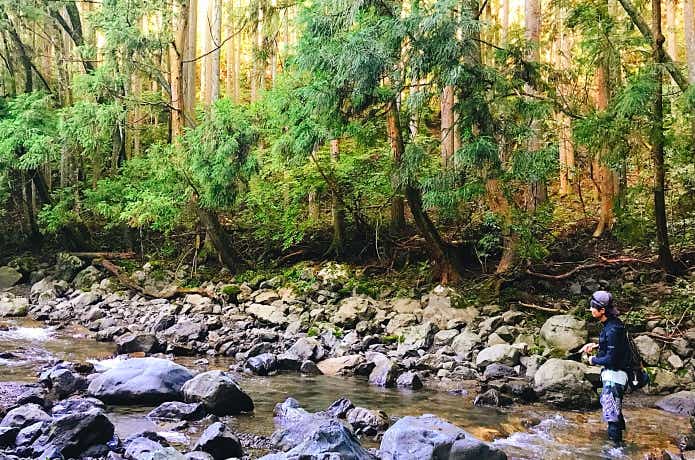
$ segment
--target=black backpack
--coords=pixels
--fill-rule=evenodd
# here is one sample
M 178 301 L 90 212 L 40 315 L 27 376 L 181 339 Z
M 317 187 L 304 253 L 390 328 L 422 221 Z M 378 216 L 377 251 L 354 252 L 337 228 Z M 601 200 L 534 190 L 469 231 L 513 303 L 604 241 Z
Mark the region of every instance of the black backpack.
M 650 383 L 650 377 L 644 367 L 644 363 L 639 351 L 633 339 L 627 331 L 627 329 L 625 330 L 627 345 L 626 349 L 628 354 L 626 361 L 627 367 L 626 371 L 628 375 L 628 381 L 627 385 L 629 390 L 634 391 L 642 388 Z

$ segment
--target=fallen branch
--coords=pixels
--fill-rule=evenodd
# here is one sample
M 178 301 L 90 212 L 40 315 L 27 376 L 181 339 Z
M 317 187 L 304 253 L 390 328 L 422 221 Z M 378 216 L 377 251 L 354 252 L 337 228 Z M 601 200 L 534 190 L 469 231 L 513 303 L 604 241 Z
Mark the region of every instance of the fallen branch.
M 70 252 L 69 255 L 75 256 L 79 258 L 100 259 L 132 259 L 136 257 L 136 252 Z
M 530 304 L 522 302 L 518 302 L 519 305 L 528 308 L 530 308 L 541 311 L 553 313 L 563 313 L 566 311 L 559 309 L 555 309 L 547 307 L 543 307 L 535 304 Z
M 601 267 L 607 267 L 612 265 L 636 263 L 644 264 L 648 265 L 653 264 L 653 261 L 627 257 L 621 257 L 614 259 L 609 259 L 602 256 L 599 256 L 602 262 L 598 262 L 580 265 L 567 272 L 557 275 L 534 272 L 529 269 L 525 270 L 527 274 L 535 277 L 552 280 L 560 280 L 569 278 L 574 274 L 582 270 Z

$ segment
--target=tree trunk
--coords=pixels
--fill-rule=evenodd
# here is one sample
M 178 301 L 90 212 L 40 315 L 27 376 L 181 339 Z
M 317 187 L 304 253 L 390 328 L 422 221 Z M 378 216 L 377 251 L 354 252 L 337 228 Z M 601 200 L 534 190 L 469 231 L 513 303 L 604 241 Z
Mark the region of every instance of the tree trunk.
M 559 128 L 559 146 L 560 168 L 560 196 L 566 196 L 571 193 L 575 166 L 574 151 L 574 146 L 572 140 L 571 118 L 562 111 L 558 111 L 556 117 Z M 572 41 L 567 29 L 564 24 L 566 17 L 566 9 L 562 6 L 558 6 L 558 21 L 560 29 L 559 38 L 559 42 L 557 45 L 557 65 L 562 70 L 568 70 L 571 64 L 572 46 Z M 559 85 L 559 91 L 563 97 L 568 97 L 571 90 L 568 83 L 563 83 Z
M 194 203 L 196 214 L 201 223 L 206 229 L 208 235 L 223 264 L 230 272 L 235 273 L 237 268 L 237 261 L 234 255 L 231 239 L 220 223 L 217 214 L 210 210 L 200 207 L 197 202 Z
M 308 192 L 308 214 L 309 220 L 316 222 L 319 220 L 320 212 L 318 200 L 318 195 L 315 189 Z
M 691 85 L 695 83 L 695 0 L 684 0 L 684 24 L 685 46 L 686 58 L 688 70 L 688 81 Z M 691 115 L 691 156 L 695 161 L 695 116 Z
M 184 78 L 183 69 L 183 63 L 184 51 L 186 48 L 186 39 L 188 35 L 189 3 L 185 0 L 176 9 L 176 2 L 173 17 L 173 31 L 175 31 L 175 40 L 169 48 L 170 80 L 171 92 L 171 133 L 172 139 L 180 136 L 183 132 L 185 108 L 184 101 L 184 89 L 183 82 Z
M 220 48 L 221 38 L 221 21 L 222 9 L 221 0 L 212 0 L 212 24 L 211 37 L 212 35 L 211 45 L 214 50 L 211 55 L 209 82 L 210 86 L 209 91 L 209 103 L 212 104 L 220 98 L 220 64 L 221 52 Z
M 599 219 L 593 237 L 597 238 L 603 235 L 606 230 L 611 228 L 613 219 L 613 202 L 616 194 L 615 191 L 614 174 L 610 169 L 606 163 L 607 148 L 603 147 L 597 151 L 594 162 L 594 170 L 596 174 L 595 182 L 600 203 Z M 610 82 L 610 68 L 605 56 L 599 59 L 599 66 L 596 73 L 597 94 L 596 101 L 596 108 L 600 111 L 605 111 L 608 107 L 610 95 L 609 80 Z
M 500 35 L 500 42 L 502 45 L 506 45 L 508 41 L 509 29 L 510 7 L 510 0 L 501 0 L 500 22 L 501 26 Z
M 233 102 L 238 103 L 239 101 L 236 83 L 237 78 L 235 57 L 236 51 L 235 22 L 230 19 L 227 24 L 227 36 L 231 37 L 227 46 L 226 53 L 226 70 L 225 91 L 226 97 L 230 98 Z M 232 19 L 235 11 L 234 6 L 234 0 L 229 1 L 230 13 Z
M 670 56 L 676 61 L 678 61 L 678 46 L 677 37 L 676 14 L 678 0 L 666 0 L 666 9 L 667 7 L 666 16 L 667 27 L 666 40 L 667 50 Z
M 441 152 L 442 164 L 446 167 L 450 166 L 453 160 L 455 139 L 454 124 L 454 86 L 448 85 L 444 87 L 441 96 Z
M 672 256 L 669 243 L 665 197 L 664 129 L 663 122 L 663 77 L 660 65 L 663 61 L 663 44 L 665 40 L 661 28 L 661 0 L 652 0 L 652 32 L 654 39 L 652 43 L 653 59 L 656 66 L 655 70 L 657 83 L 653 101 L 653 116 L 651 134 L 651 153 L 654 166 L 654 205 L 658 252 L 658 259 L 660 264 L 667 273 L 675 274 L 681 271 Z
M 335 189 L 332 193 L 332 215 L 333 237 L 330 249 L 329 251 L 331 251 L 338 255 L 342 254 L 344 251 L 345 239 L 345 211 L 338 196 L 338 193 Z M 330 141 L 331 155 L 331 160 L 334 165 L 334 170 L 340 158 L 340 148 L 339 139 L 334 139 Z
M 197 19 L 198 0 L 189 0 L 189 12 L 187 24 L 187 34 L 185 46 L 183 69 L 183 87 L 184 101 L 183 105 L 184 115 L 184 125 L 191 128 L 195 123 L 196 87 L 196 61 L 193 60 L 196 58 Z
M 399 114 L 396 101 L 394 98 L 389 104 L 387 115 L 387 128 L 388 136 L 391 146 L 394 164 L 396 170 L 400 167 L 404 151 L 404 144 L 402 140 L 402 134 L 400 130 Z M 392 182 L 394 190 L 394 196 L 391 203 L 391 220 L 390 222 L 392 230 L 397 232 L 403 229 L 405 225 L 404 200 L 401 195 L 402 191 L 399 186 L 396 177 L 392 177 Z
M 517 257 L 518 237 L 513 231 L 513 219 L 511 206 L 507 198 L 504 193 L 501 180 L 496 178 L 489 178 L 486 182 L 486 194 L 489 208 L 493 212 L 502 217 L 501 230 L 503 242 L 503 248 L 501 257 L 496 269 L 496 273 L 500 274 L 509 270 L 516 262 Z
M 206 7 L 201 19 L 202 31 L 201 52 L 200 67 L 200 101 L 206 105 L 210 102 L 206 92 L 209 87 L 208 82 L 209 65 L 210 57 L 209 53 L 211 46 L 211 27 L 210 0 L 207 0 L 202 3 L 207 6 Z

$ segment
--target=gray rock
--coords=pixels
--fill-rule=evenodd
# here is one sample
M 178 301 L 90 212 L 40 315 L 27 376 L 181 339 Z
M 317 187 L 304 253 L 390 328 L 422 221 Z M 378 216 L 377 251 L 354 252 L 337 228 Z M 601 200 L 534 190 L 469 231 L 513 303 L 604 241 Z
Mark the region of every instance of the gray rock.
M 389 320 L 386 326 L 385 332 L 389 335 L 401 335 L 403 328 L 417 324 L 417 318 L 414 314 L 406 313 L 399 313 Z
M 30 299 L 36 304 L 43 305 L 50 301 L 55 299 L 66 291 L 68 286 L 66 282 L 61 280 L 53 280 L 49 278 L 45 278 L 33 284 L 30 291 Z
M 86 386 L 86 382 L 84 378 L 78 374 L 74 373 L 69 369 L 63 368 L 54 368 L 42 373 L 39 380 L 48 387 L 53 395 L 59 399 L 63 399 L 77 391 L 82 389 Z
M 208 453 L 216 460 L 223 460 L 232 457 L 243 457 L 243 449 L 237 436 L 224 424 L 220 422 L 216 422 L 209 426 L 202 434 L 194 447 L 194 451 L 202 451 Z
M 21 297 L 17 297 L 9 293 L 7 294 L 0 294 L 0 316 L 5 317 L 21 317 L 26 316 L 28 312 L 29 302 L 27 298 Z
M 585 378 L 586 368 L 584 364 L 573 361 L 552 358 L 541 365 L 534 376 L 534 390 L 545 401 L 555 406 L 570 409 L 577 409 L 593 407 L 597 404 L 597 396 L 591 384 Z
M 355 407 L 347 412 L 346 417 L 356 434 L 364 434 L 368 436 L 374 436 L 386 430 L 389 425 L 389 420 L 388 416 L 385 412 L 378 410 L 372 410 L 361 407 Z
M 458 356 L 464 358 L 468 357 L 473 350 L 481 343 L 481 338 L 476 334 L 469 331 L 463 331 L 454 338 L 452 342 L 451 346 Z
M 141 352 L 147 354 L 156 353 L 162 348 L 155 335 L 142 332 L 137 333 L 128 333 L 116 338 L 115 341 L 118 354 L 125 354 Z
M 295 447 L 308 437 L 308 436 L 317 426 L 334 418 L 330 413 L 338 411 L 339 407 L 329 408 L 326 414 L 318 413 L 310 413 L 300 407 L 299 403 L 292 398 L 287 398 L 284 402 L 277 404 L 274 409 L 274 421 L 277 429 L 272 435 L 270 440 L 272 445 L 279 449 L 286 451 Z M 339 404 L 348 404 L 335 402 Z
M 182 391 L 186 402 L 200 402 L 205 408 L 208 413 L 221 416 L 238 414 L 244 412 L 252 412 L 255 408 L 252 400 L 239 386 L 230 374 L 220 371 L 208 371 L 198 375 L 186 382 L 183 386 Z
M 0 269 L 0 290 L 2 290 L 13 286 L 21 280 L 22 276 L 20 272 L 13 268 L 8 266 L 2 266 Z
M 486 367 L 483 376 L 484 380 L 491 380 L 503 378 L 512 377 L 517 375 L 516 371 L 513 367 L 498 363 L 493 363 Z
M 419 417 L 407 416 L 400 419 L 385 432 L 380 446 L 381 460 L 398 460 L 405 459 L 432 460 L 447 459 L 506 460 L 506 455 L 501 451 L 475 438 L 460 428 L 432 415 L 424 415 Z
M 66 253 L 59 253 L 56 258 L 55 271 L 55 277 L 64 281 L 71 282 L 75 277 L 87 264 L 77 257 Z
M 164 440 L 157 440 L 144 436 L 140 436 L 129 440 L 126 445 L 125 454 L 125 458 L 131 460 L 185 460 L 185 456 L 173 448 L 167 445 L 163 445 Z
M 652 338 L 647 335 L 641 335 L 634 338 L 635 344 L 644 362 L 649 366 L 658 366 L 661 354 L 661 350 L 659 344 Z
M 498 344 L 486 348 L 480 351 L 476 358 L 476 366 L 480 369 L 482 369 L 493 363 L 498 363 L 510 366 L 514 366 L 519 364 L 520 353 L 519 349 L 507 344 Z
M 101 279 L 102 275 L 100 271 L 95 267 L 90 265 L 86 268 L 78 273 L 75 277 L 73 282 L 74 288 L 84 291 L 90 290 L 93 285 L 99 283 Z
M 695 391 L 682 391 L 663 397 L 656 402 L 656 407 L 668 412 L 680 415 L 691 416 L 695 416 Z
M 338 375 L 342 375 L 351 373 L 353 369 L 364 362 L 364 357 L 360 355 L 347 355 L 342 357 L 331 358 L 321 361 L 317 365 L 323 374 L 333 376 Z
M 289 354 L 296 356 L 302 361 L 311 360 L 318 360 L 322 359 L 325 353 L 321 344 L 318 340 L 312 337 L 302 337 L 296 341 L 288 351 Z
M 33 443 L 31 447 L 35 454 L 44 455 L 48 452 L 58 453 L 67 458 L 78 457 L 90 447 L 101 444 L 105 444 L 112 439 L 114 432 L 114 426 L 104 414 L 98 409 L 92 409 L 84 413 L 64 415 L 54 420 L 45 432 Z
M 498 407 L 508 405 L 512 403 L 511 399 L 501 394 L 498 390 L 492 388 L 478 395 L 473 402 L 474 406 L 487 406 Z
M 586 328 L 586 322 L 578 319 L 571 315 L 556 315 L 549 318 L 543 325 L 540 331 L 540 335 L 543 342 L 552 348 L 566 352 L 577 349 L 587 342 L 588 338 L 588 332 Z
M 268 324 L 281 326 L 289 323 L 288 319 L 285 315 L 284 308 L 279 306 L 254 303 L 246 308 L 246 312 L 255 318 Z
M 66 399 L 55 403 L 51 412 L 54 417 L 58 417 L 64 415 L 78 413 L 84 413 L 92 409 L 104 410 L 105 406 L 103 402 L 95 398 L 83 397 L 76 397 L 78 398 Z
M 262 376 L 266 376 L 276 371 L 277 367 L 277 358 L 271 353 L 262 353 L 262 354 L 249 358 L 245 364 L 245 368 L 257 375 Z
M 354 408 L 354 404 L 350 400 L 346 398 L 340 398 L 332 403 L 326 410 L 325 413 L 333 417 L 340 418 L 345 418 L 348 412 L 353 408 Z
M 434 325 L 430 322 L 424 322 L 418 325 L 406 327 L 402 330 L 403 340 L 398 347 L 399 352 L 403 353 L 409 350 L 426 349 L 431 346 L 435 329 Z
M 110 404 L 155 404 L 167 401 L 176 401 L 182 399 L 182 386 L 193 377 L 189 370 L 184 367 L 165 359 L 147 357 L 128 359 L 94 378 L 89 385 L 88 394 Z
M 213 456 L 205 452 L 199 451 L 193 451 L 195 452 L 190 452 L 185 454 L 184 456 L 186 460 L 214 460 Z
M 369 375 L 369 383 L 373 385 L 384 387 L 391 387 L 395 385 L 398 375 L 398 364 L 383 355 L 381 355 L 371 361 L 375 364 L 375 366 Z
M 448 329 L 437 332 L 434 337 L 434 346 L 444 346 L 451 345 L 455 337 L 459 335 L 459 331 L 455 329 Z
M 20 430 L 16 427 L 0 427 L 0 448 L 4 448 L 12 446 L 16 441 L 16 439 Z M 31 427 L 37 425 L 42 426 L 42 421 L 30 426 Z M 25 430 L 29 428 L 28 426 Z
M 159 419 L 195 421 L 204 418 L 206 414 L 202 404 L 196 403 L 186 403 L 173 401 L 162 403 L 162 404 L 148 413 L 148 418 Z
M 300 369 L 299 368 L 300 373 L 307 375 L 321 375 L 322 373 L 318 366 L 312 361 L 308 360 L 306 360 L 301 364 Z
M 472 323 L 480 314 L 478 310 L 473 307 L 461 308 L 463 309 L 452 307 L 451 298 L 447 295 L 438 295 L 433 293 L 429 295 L 427 304 L 422 313 L 422 321 L 430 321 L 440 329 L 449 329 L 448 324 L 451 320 L 460 325 L 467 325 Z
M 184 319 L 165 330 L 161 335 L 168 340 L 180 344 L 185 344 L 191 341 L 199 341 L 204 339 L 208 330 L 205 325 L 186 319 Z
M 354 328 L 358 321 L 363 320 L 371 320 L 376 314 L 376 302 L 372 299 L 364 297 L 349 297 L 342 300 L 337 311 L 333 316 L 331 321 L 338 326 L 348 328 Z
M 37 440 L 51 423 L 47 421 L 42 422 L 38 422 L 34 424 L 27 426 L 17 433 L 16 438 L 14 442 L 17 447 L 28 447 Z
M 424 386 L 419 376 L 414 372 L 405 372 L 399 376 L 396 382 L 396 386 L 399 388 L 403 388 L 415 390 L 421 389 Z
M 8 411 L 0 423 L 0 427 L 12 427 L 20 429 L 38 422 L 49 421 L 52 419 L 41 407 L 35 404 L 27 404 Z

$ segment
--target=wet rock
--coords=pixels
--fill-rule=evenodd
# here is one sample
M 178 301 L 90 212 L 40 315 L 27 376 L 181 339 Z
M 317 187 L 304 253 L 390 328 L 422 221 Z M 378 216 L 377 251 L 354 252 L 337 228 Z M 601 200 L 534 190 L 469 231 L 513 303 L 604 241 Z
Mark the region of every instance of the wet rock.
M 331 416 L 327 414 L 317 413 L 310 413 L 303 409 L 295 399 L 291 398 L 287 398 L 284 402 L 277 404 L 274 409 L 274 419 L 277 429 L 272 435 L 270 440 L 273 446 L 279 449 L 287 451 L 295 447 L 303 441 L 318 426 L 322 423 L 332 420 Z
M 40 376 L 39 381 L 44 384 L 57 399 L 62 399 L 82 389 L 86 386 L 86 382 L 84 378 L 78 374 L 74 373 L 69 369 L 66 368 L 56 367 L 43 372 Z
M 444 346 L 451 345 L 453 340 L 459 335 L 459 331 L 456 329 L 445 329 L 447 330 L 442 330 L 436 333 L 434 337 L 434 346 Z
M 156 333 L 165 331 L 175 325 L 177 321 L 177 317 L 172 314 L 161 314 L 156 320 L 152 326 L 151 332 Z
M 497 363 L 493 363 L 486 367 L 483 376 L 484 380 L 491 380 L 503 378 L 517 376 L 516 370 L 512 367 L 503 364 Z
M 656 402 L 656 407 L 668 412 L 680 415 L 695 416 L 695 391 L 682 391 L 663 397 Z
M 679 387 L 679 380 L 677 375 L 669 370 L 658 368 L 653 368 L 651 383 L 646 387 L 646 391 L 651 394 L 664 394 L 672 391 Z
M 205 410 L 201 404 L 197 403 L 186 403 L 173 401 L 163 403 L 148 414 L 148 418 L 161 419 L 194 421 L 199 420 L 205 417 Z
M 266 376 L 276 371 L 277 367 L 277 360 L 274 354 L 268 353 L 262 353 L 262 354 L 249 358 L 245 364 L 246 369 L 259 376 Z
M 112 439 L 114 432 L 114 426 L 103 413 L 95 408 L 84 413 L 65 415 L 54 420 L 46 431 L 33 443 L 31 447 L 35 454 L 45 454 L 49 452 L 58 453 L 66 458 L 77 457 L 90 447 L 106 443 Z
M 159 351 L 161 347 L 155 335 L 147 333 L 127 333 L 115 339 L 118 354 L 125 354 L 141 352 L 147 354 L 155 353 Z
M 216 460 L 223 460 L 232 457 L 243 457 L 243 449 L 237 436 L 224 424 L 220 422 L 216 422 L 211 425 L 204 431 L 194 447 L 194 451 L 202 451 L 211 455 Z
M 463 430 L 432 415 L 424 415 L 419 417 L 407 416 L 400 419 L 385 432 L 380 447 L 381 459 L 386 460 L 414 459 L 423 460 L 455 459 L 478 460 L 506 460 L 506 455 L 501 451 L 475 438 Z
M 23 297 L 17 297 L 9 293 L 0 294 L 0 316 L 5 317 L 21 317 L 26 316 L 28 312 L 29 302 L 27 298 Z
M 0 290 L 6 289 L 13 286 L 17 283 L 22 279 L 22 275 L 19 271 L 12 267 L 6 266 L 2 266 L 0 269 Z
M 571 315 L 556 315 L 551 317 L 545 322 L 541 328 L 540 333 L 541 340 L 548 346 L 565 352 L 577 349 L 588 341 L 588 332 L 586 328 L 586 322 L 578 319 Z
M 51 416 L 46 413 L 43 408 L 35 404 L 28 404 L 9 410 L 0 423 L 0 427 L 12 427 L 20 429 L 38 422 L 49 421 L 51 420 Z
M 347 355 L 341 357 L 331 358 L 320 361 L 317 365 L 323 374 L 332 376 L 339 375 L 343 375 L 351 373 L 353 369 L 364 362 L 364 357 L 360 355 Z
M 372 360 L 375 366 L 369 375 L 369 383 L 373 385 L 385 387 L 390 387 L 395 385 L 398 375 L 398 365 L 384 355 L 379 354 L 375 354 L 376 356 Z
M 640 354 L 646 365 L 650 366 L 654 366 L 658 365 L 660 359 L 661 351 L 659 344 L 652 338 L 647 335 L 641 335 L 633 339 L 640 353 Z
M 21 393 L 18 397 L 16 401 L 16 405 L 19 406 L 27 404 L 36 404 L 42 407 L 47 407 L 46 400 L 46 394 L 44 388 L 30 388 L 25 391 Z
M 207 329 L 205 325 L 187 319 L 183 319 L 167 329 L 161 334 L 169 341 L 179 344 L 186 344 L 192 341 L 203 341 L 207 333 Z
M 208 371 L 198 375 L 186 382 L 183 386 L 182 391 L 186 402 L 201 402 L 207 412 L 218 416 L 238 414 L 244 412 L 252 412 L 254 408 L 253 400 L 241 389 L 231 375 L 221 371 Z
M 346 398 L 340 398 L 332 403 L 326 410 L 325 413 L 333 417 L 338 418 L 345 418 L 348 412 L 353 408 L 354 408 L 354 404 L 350 400 Z
M 30 299 L 39 305 L 43 305 L 52 300 L 54 300 L 64 293 L 67 290 L 68 286 L 66 282 L 61 280 L 54 280 L 50 278 L 45 278 L 33 284 L 30 291 Z
M 277 356 L 277 369 L 283 371 L 281 370 L 292 371 L 299 371 L 302 363 L 302 360 L 298 357 L 289 353 L 282 353 Z
M 318 366 L 312 361 L 308 360 L 306 360 L 301 364 L 300 371 L 302 374 L 309 375 L 321 375 L 322 373 Z
M 88 394 L 110 404 L 155 404 L 167 401 L 176 401 L 182 399 L 182 386 L 193 377 L 189 370 L 184 367 L 165 359 L 155 358 L 133 358 L 121 362 L 112 368 L 94 378 L 88 386 Z
M 597 404 L 597 396 L 591 384 L 584 379 L 586 368 L 584 364 L 572 361 L 553 358 L 544 363 L 534 375 L 534 391 L 545 401 L 554 406 L 569 409 L 577 409 L 593 407 Z
M 301 361 L 312 360 L 318 360 L 322 359 L 325 353 L 321 344 L 318 340 L 312 337 L 302 337 L 293 344 L 288 351 L 288 354 L 298 357 Z
M 389 425 L 389 420 L 388 416 L 385 412 L 378 410 L 372 410 L 361 407 L 356 407 L 347 411 L 346 418 L 347 420 L 353 428 L 356 434 L 363 434 L 369 436 L 374 436 L 386 430 Z
M 93 409 L 104 410 L 105 406 L 103 402 L 96 398 L 82 397 L 77 397 L 75 398 L 67 399 L 57 402 L 52 408 L 52 414 L 55 418 L 63 415 L 79 413 L 84 413 Z
M 478 395 L 473 402 L 474 406 L 489 406 L 498 407 L 508 405 L 512 403 L 511 399 L 504 396 L 498 390 L 494 389 L 490 389 Z
M 143 435 L 128 440 L 124 442 L 125 448 L 124 457 L 129 460 L 185 460 L 185 456 L 169 445 L 164 439 L 158 437 L 154 438 Z
M 86 268 L 78 273 L 77 274 L 74 279 L 73 284 L 75 288 L 84 291 L 91 289 L 92 285 L 96 284 L 100 282 L 102 276 L 100 271 L 95 267 L 90 265 Z
M 512 366 L 519 364 L 520 353 L 519 349 L 507 344 L 498 344 L 481 350 L 476 359 L 476 366 L 480 369 L 482 369 L 493 363 L 497 363 Z
M 421 389 L 424 386 L 419 376 L 414 372 L 409 371 L 402 374 L 397 378 L 396 385 L 399 388 L 403 388 L 415 390 Z
M 263 457 L 264 460 L 322 459 L 359 460 L 376 460 L 375 456 L 361 446 L 354 434 L 346 427 L 337 420 L 325 420 L 312 427 L 313 428 L 299 444 L 283 454 L 273 454 Z

